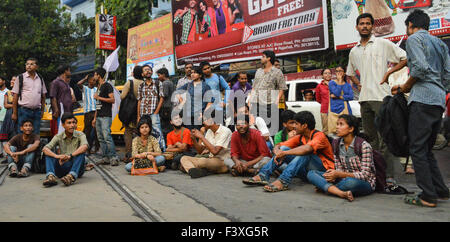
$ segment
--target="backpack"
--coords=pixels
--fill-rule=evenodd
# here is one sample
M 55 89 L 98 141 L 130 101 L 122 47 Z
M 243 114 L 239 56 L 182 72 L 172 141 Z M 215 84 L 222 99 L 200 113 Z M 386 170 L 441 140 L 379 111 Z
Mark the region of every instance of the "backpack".
M 118 115 L 119 120 L 121 121 L 123 125 L 122 127 L 127 126 L 131 123 L 135 122 L 137 118 L 137 107 L 138 101 L 134 94 L 134 87 L 133 80 L 130 80 L 130 89 L 128 93 L 125 98 L 121 101 L 120 107 Z
M 380 109 L 379 113 L 375 119 L 375 125 L 382 138 L 388 149 L 392 154 L 398 157 L 409 157 L 408 123 L 409 115 L 407 101 L 403 93 L 399 93 L 393 96 L 387 96 L 383 99 L 383 103 Z
M 386 183 L 386 175 L 385 171 L 387 166 L 385 161 L 381 153 L 376 150 L 372 150 L 373 152 L 373 159 L 375 168 L 376 186 L 375 191 L 379 192 L 383 192 L 385 191 Z M 356 154 L 358 157 L 362 157 L 362 144 L 365 140 L 362 138 L 357 136 L 355 137 L 354 146 L 354 150 Z M 340 159 L 339 152 L 339 144 L 342 138 L 337 138 L 339 139 L 334 139 L 332 144 L 335 157 L 339 160 Z
M 23 80 L 24 78 L 22 73 L 20 76 L 19 74 L 19 91 L 18 96 L 20 101 L 21 100 L 21 96 L 23 88 Z M 45 84 L 43 78 L 37 73 L 36 73 L 40 79 L 41 81 L 41 93 L 42 95 L 43 91 Z
M 32 165 L 32 171 L 36 173 L 46 174 L 46 166 L 45 155 L 42 151 L 42 150 L 47 143 L 47 142 L 41 139 L 40 142 L 39 147 L 35 152 L 35 156 Z

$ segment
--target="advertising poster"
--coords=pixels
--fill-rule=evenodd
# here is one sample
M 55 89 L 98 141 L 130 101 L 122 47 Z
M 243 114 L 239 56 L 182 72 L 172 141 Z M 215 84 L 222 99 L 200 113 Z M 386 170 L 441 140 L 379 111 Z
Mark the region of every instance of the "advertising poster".
M 128 30 L 127 64 L 127 79 L 132 79 L 132 74 L 133 68 L 137 65 L 145 65 L 147 64 L 151 66 L 153 70 L 153 78 L 157 77 L 156 71 L 163 67 L 167 68 L 170 76 L 175 74 L 174 59 L 172 25 L 172 18 L 171 14 L 167 14 L 167 15 L 141 25 L 135 27 Z
M 450 1 L 446 0 L 331 0 L 335 48 L 337 50 L 350 48 L 356 45 L 360 38 L 358 32 L 355 30 L 357 17 L 362 13 L 371 13 L 375 19 L 374 28 L 374 35 L 378 37 L 383 37 L 395 42 L 406 36 L 406 28 L 405 21 L 409 13 L 417 9 L 424 10 L 430 17 L 430 33 L 437 36 L 450 34 L 450 22 L 446 18 L 450 10 Z
M 116 48 L 116 33 L 117 29 L 116 24 L 116 16 L 109 15 L 105 14 L 97 14 L 96 17 L 96 49 L 113 50 L 117 49 Z
M 327 11 L 326 0 L 309 1 L 305 0 L 172 0 L 172 9 L 174 28 L 174 39 L 177 64 L 182 66 L 186 62 L 195 62 L 208 61 L 213 64 L 218 63 L 225 63 L 258 59 L 263 51 L 272 50 L 279 56 L 324 49 L 328 48 L 328 34 L 327 17 Z

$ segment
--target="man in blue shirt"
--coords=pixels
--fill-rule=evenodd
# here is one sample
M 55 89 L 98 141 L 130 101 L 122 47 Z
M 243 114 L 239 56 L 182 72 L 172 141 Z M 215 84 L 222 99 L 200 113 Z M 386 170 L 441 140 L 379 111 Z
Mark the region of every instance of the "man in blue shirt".
M 434 144 L 441 124 L 442 114 L 445 109 L 445 89 L 442 81 L 450 80 L 450 60 L 447 46 L 439 39 L 429 34 L 428 31 L 430 20 L 429 16 L 421 10 L 416 10 L 409 15 L 405 21 L 407 28 L 407 33 L 409 37 L 406 43 L 407 61 L 410 72 L 410 77 L 404 84 L 393 86 L 391 92 L 395 94 L 399 91 L 406 93 L 410 92 L 410 96 L 408 100 L 409 112 L 408 134 L 409 138 L 409 148 L 414 167 L 417 185 L 423 191 L 417 197 L 406 197 L 404 201 L 408 204 L 431 207 L 436 207 L 437 203 L 437 199 L 449 199 L 449 190 L 444 181 L 435 158 L 432 152 L 432 148 Z

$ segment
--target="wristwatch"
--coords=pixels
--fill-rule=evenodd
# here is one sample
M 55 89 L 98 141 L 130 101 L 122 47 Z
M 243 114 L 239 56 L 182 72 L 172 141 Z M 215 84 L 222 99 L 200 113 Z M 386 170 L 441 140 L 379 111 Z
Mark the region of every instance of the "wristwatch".
M 73 157 L 71 153 L 69 156 L 70 158 L 68 159 L 72 159 Z

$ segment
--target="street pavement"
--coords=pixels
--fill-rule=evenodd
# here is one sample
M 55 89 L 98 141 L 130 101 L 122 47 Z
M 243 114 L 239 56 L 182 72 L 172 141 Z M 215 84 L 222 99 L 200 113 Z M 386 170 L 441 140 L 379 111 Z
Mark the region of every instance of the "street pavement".
M 218 222 L 230 221 L 253 222 L 285 221 L 289 222 L 318 221 L 388 221 L 417 221 L 450 222 L 450 201 L 439 201 L 437 208 L 425 208 L 403 204 L 403 195 L 372 194 L 364 197 L 357 197 L 353 202 L 316 192 L 313 186 L 295 178 L 290 190 L 277 193 L 266 193 L 259 187 L 250 187 L 242 183 L 242 177 L 233 177 L 229 174 L 213 175 L 193 180 L 187 175 L 178 171 L 168 170 L 157 175 L 139 176 L 130 176 L 124 169 L 124 162 L 117 167 L 103 166 L 165 221 L 176 222 L 180 221 L 191 222 L 199 221 Z M 0 186 L 0 221 L 142 221 L 127 204 L 101 177 L 96 171 L 92 170 L 88 172 L 72 186 L 66 187 L 60 182 L 56 187 L 44 188 L 42 184 L 45 174 L 34 174 L 27 178 L 20 179 L 7 177 L 4 184 Z M 434 152 L 446 182 L 450 187 L 450 146 L 443 150 Z M 414 175 L 404 175 L 400 167 L 396 167 L 398 182 L 409 190 L 417 192 Z M 123 151 L 123 147 L 118 146 L 119 151 Z M 101 158 L 95 155 L 91 158 Z

